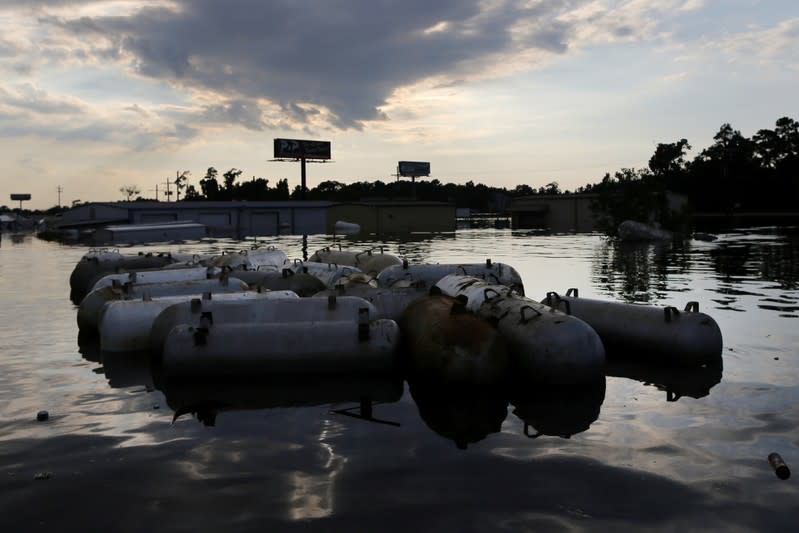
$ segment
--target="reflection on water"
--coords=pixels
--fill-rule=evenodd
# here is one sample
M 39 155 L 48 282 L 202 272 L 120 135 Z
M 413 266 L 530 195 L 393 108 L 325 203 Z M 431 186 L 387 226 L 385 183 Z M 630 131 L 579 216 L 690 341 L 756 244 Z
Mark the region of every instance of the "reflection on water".
M 722 378 L 723 364 L 721 357 L 717 361 L 695 368 L 663 367 L 639 364 L 626 360 L 615 359 L 607 362 L 606 375 L 631 379 L 653 386 L 667 393 L 666 398 L 669 402 L 677 401 L 683 397 L 689 397 L 697 399 L 707 396 L 711 388 L 720 383 Z
M 795 526 L 796 483 L 778 480 L 765 458 L 777 451 L 791 467 L 799 463 L 799 352 L 797 272 L 797 230 L 758 229 L 722 234 L 716 241 L 627 246 L 595 235 L 539 235 L 492 228 L 396 239 L 342 239 L 342 246 L 360 249 L 384 246 L 387 251 L 420 262 L 504 262 L 519 270 L 530 296 L 577 286 L 584 297 L 681 307 L 693 300 L 717 321 L 724 338 L 723 362 L 685 371 L 611 363 L 601 384 L 580 390 L 532 388 L 515 382 L 497 390 L 454 390 L 399 380 L 279 380 L 255 382 L 166 382 L 145 355 L 101 353 L 92 338 L 78 338 L 74 307 L 69 301 L 68 274 L 86 249 L 24 237 L 16 242 L 4 234 L 0 254 L 0 459 L 1 522 L 5 531 L 29 530 L 32 522 L 75 530 L 111 529 L 136 508 L 134 524 L 153 528 L 168 522 L 178 529 L 287 529 L 296 523 L 325 530 L 387 530 L 430 529 L 430 515 L 437 525 L 456 530 L 513 529 L 662 529 L 789 530 Z M 295 257 L 335 243 L 330 236 L 310 235 L 305 241 L 288 235 L 262 241 Z M 240 242 L 217 240 L 170 246 L 176 252 L 207 253 L 240 247 Z M 162 251 L 164 244 L 123 248 L 126 253 Z M 34 415 L 45 408 L 51 420 L 37 423 Z M 48 481 L 33 480 L 40 471 L 53 473 Z M 90 513 L 84 501 L 88 493 L 96 504 Z

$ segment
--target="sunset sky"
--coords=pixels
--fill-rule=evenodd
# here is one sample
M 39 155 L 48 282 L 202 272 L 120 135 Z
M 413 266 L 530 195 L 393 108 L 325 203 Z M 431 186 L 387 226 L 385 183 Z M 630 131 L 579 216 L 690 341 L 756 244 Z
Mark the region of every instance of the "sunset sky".
M 430 161 L 433 179 L 460 184 L 470 180 L 500 187 L 528 184 L 536 188 L 556 180 L 564 190 L 591 183 L 622 167 L 644 168 L 657 143 L 687 138 L 696 152 L 711 144 L 714 133 L 727 121 L 748 137 L 785 115 L 799 120 L 799 0 L 447 0 L 148 0 L 0 0 L 0 143 L 0 204 L 13 205 L 9 193 L 32 193 L 31 209 L 55 206 L 62 186 L 61 202 L 123 200 L 119 187 L 135 183 L 148 198 L 179 170 L 189 170 L 195 186 L 208 167 L 243 170 L 242 178 L 288 179 L 292 188 L 299 183 L 299 164 L 270 162 L 275 137 L 330 140 L 334 163 L 308 166 L 308 186 L 324 181 L 392 180 L 398 160 Z

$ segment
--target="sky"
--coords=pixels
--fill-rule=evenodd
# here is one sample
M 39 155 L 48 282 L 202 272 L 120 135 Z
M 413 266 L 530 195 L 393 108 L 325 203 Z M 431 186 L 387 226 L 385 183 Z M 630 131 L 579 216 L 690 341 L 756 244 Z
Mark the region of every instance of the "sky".
M 9 193 L 32 193 L 28 208 L 49 208 L 60 203 L 124 200 L 120 187 L 134 185 L 152 199 L 178 171 L 191 171 L 189 183 L 196 186 L 208 167 L 242 169 L 242 178 L 288 179 L 291 189 L 301 181 L 299 163 L 273 162 L 273 138 L 330 140 L 332 163 L 307 165 L 308 187 L 323 181 L 393 180 L 398 160 L 430 161 L 432 180 L 513 188 L 521 183 L 537 188 L 556 180 L 564 191 L 601 180 L 605 172 L 645 167 L 657 144 L 687 138 L 695 154 L 711 144 L 721 124 L 728 123 L 748 137 L 786 115 L 799 120 L 799 0 L 237 0 L 0 0 L 0 204 L 13 205 Z

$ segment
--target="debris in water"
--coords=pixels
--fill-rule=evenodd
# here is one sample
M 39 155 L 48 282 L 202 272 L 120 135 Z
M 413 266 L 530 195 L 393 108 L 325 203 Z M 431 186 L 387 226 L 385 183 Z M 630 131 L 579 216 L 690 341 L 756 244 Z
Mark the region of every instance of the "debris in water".
M 37 480 L 47 480 L 51 478 L 53 473 L 49 472 L 38 472 L 40 473 L 35 474 L 34 479 Z
M 788 479 L 790 476 L 790 471 L 788 467 L 779 454 L 775 452 L 769 453 L 768 460 L 769 462 L 774 469 L 776 474 L 779 479 L 784 480 Z
M 45 421 L 49 419 L 49 415 L 48 411 L 44 410 L 42 410 L 37 413 L 37 418 L 36 416 L 37 421 Z

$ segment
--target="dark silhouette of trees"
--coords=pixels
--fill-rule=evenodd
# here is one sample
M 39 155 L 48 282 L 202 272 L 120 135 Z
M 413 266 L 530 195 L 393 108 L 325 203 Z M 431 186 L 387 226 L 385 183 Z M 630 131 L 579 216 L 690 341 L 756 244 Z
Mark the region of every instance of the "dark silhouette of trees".
M 234 200 L 234 183 L 237 178 L 244 172 L 235 168 L 232 168 L 223 174 L 225 197 L 226 195 L 228 200 Z
M 647 222 L 659 222 L 665 227 L 677 230 L 687 212 L 677 213 L 669 203 L 670 193 L 679 193 L 688 198 L 689 211 L 700 212 L 732 213 L 744 211 L 795 211 L 799 201 L 799 123 L 792 118 L 783 117 L 777 120 L 774 129 L 761 129 L 751 138 L 745 137 L 729 123 L 723 124 L 713 138 L 713 143 L 702 150 L 691 160 L 688 155 L 692 147 L 686 138 L 658 144 L 645 169 L 624 168 L 604 176 L 600 182 L 579 187 L 576 192 L 598 194 L 597 206 L 605 213 L 603 221 L 610 229 L 626 218 Z M 511 197 L 566 194 L 555 179 L 543 186 L 521 184 L 510 189 L 487 186 L 471 180 L 463 184 L 444 183 L 436 179 L 419 179 L 414 182 L 405 179 L 387 182 L 378 180 L 347 183 L 334 180 L 324 180 L 306 192 L 305 199 L 343 202 L 412 200 L 446 202 L 480 211 L 500 211 L 507 207 Z M 192 184 L 186 187 L 184 200 L 235 200 L 268 201 L 300 200 L 299 185 L 290 190 L 287 178 L 280 178 L 272 187 L 270 180 L 254 176 L 249 180 L 241 181 L 242 170 L 232 168 L 224 173 L 220 184 L 218 171 L 210 166 L 199 183 L 199 191 Z
M 134 184 L 129 185 L 125 185 L 119 188 L 119 191 L 126 195 L 126 201 L 130 201 L 133 196 L 137 195 L 141 192 L 138 186 Z
M 200 180 L 200 185 L 202 192 L 203 199 L 212 201 L 220 199 L 220 191 L 219 184 L 217 180 L 218 171 L 213 167 L 208 167 L 205 177 Z

